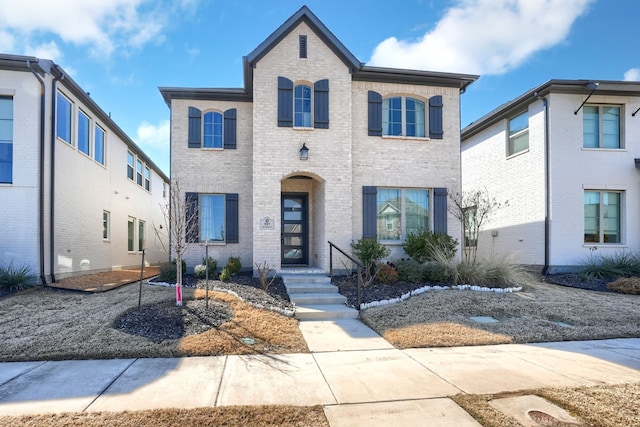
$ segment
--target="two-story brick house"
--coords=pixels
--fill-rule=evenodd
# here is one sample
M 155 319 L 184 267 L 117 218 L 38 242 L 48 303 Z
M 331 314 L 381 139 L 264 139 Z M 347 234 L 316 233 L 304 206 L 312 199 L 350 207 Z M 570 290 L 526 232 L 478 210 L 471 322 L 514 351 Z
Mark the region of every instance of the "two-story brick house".
M 33 57 L 1 54 L 0 59 L 0 219 L 0 264 L 29 267 L 42 283 L 70 276 L 140 265 L 142 248 L 146 248 L 146 262 L 151 263 L 165 262 L 169 258 L 151 228 L 164 224 L 161 204 L 168 189 L 169 179 L 64 70 L 53 62 Z
M 635 213 L 640 211 L 640 88 L 639 82 L 570 80 L 550 80 L 492 111 L 462 130 L 462 165 L 463 187 L 466 191 L 487 188 L 489 195 L 500 201 L 509 201 L 508 206 L 495 212 L 477 241 L 479 254 L 511 254 L 518 263 L 539 266 L 546 274 L 574 269 L 597 249 L 597 254 L 611 254 L 617 251 L 637 251 L 640 247 L 640 224 Z
M 171 111 L 171 180 L 179 182 L 189 203 L 197 214 L 198 231 L 188 238 L 194 242 L 186 256 L 189 268 L 202 261 L 205 240 L 211 244 L 210 253 L 223 264 L 229 256 L 239 256 L 246 267 L 265 262 L 279 271 L 290 266 L 303 266 L 328 271 L 329 240 L 347 251 L 352 240 L 375 236 L 393 249 L 392 257 L 401 257 L 401 245 L 408 232 L 424 228 L 460 235 L 460 225 L 447 213 L 447 189 L 460 187 L 459 96 L 478 76 L 370 67 L 359 62 L 307 7 L 303 7 L 244 58 L 244 87 L 235 89 L 163 87 L 159 89 Z

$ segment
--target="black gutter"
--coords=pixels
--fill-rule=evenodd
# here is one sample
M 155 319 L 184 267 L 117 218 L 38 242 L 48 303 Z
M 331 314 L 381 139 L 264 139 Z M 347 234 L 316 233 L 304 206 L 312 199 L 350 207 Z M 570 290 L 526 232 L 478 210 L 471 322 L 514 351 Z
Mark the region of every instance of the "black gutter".
M 39 258 L 40 278 L 43 285 L 47 285 L 45 274 L 44 231 L 44 175 L 45 163 L 44 159 L 45 139 L 45 132 L 44 128 L 45 120 L 45 82 L 31 66 L 32 61 L 29 58 L 26 62 L 29 69 L 39 82 L 41 88 L 40 99 L 41 97 L 40 108 L 40 123 L 39 176 L 39 195 L 38 199 L 39 209 Z
M 50 261 L 50 268 L 51 282 L 56 283 L 55 274 L 55 259 L 54 255 L 55 251 L 55 176 L 55 169 L 56 125 L 57 109 L 56 111 L 57 93 L 57 82 L 65 79 L 65 74 L 56 66 L 61 76 L 55 76 L 52 81 L 52 92 L 51 109 L 51 127 L 50 131 L 51 151 L 50 182 Z
M 538 99 L 542 100 L 545 111 L 545 131 L 544 135 L 545 141 L 545 221 L 544 225 L 545 229 L 544 234 L 544 265 L 541 273 L 544 277 L 548 273 L 550 261 L 550 209 L 551 205 L 550 172 L 550 158 L 549 135 L 549 112 L 548 99 L 544 96 L 539 95 L 537 91 L 533 95 Z

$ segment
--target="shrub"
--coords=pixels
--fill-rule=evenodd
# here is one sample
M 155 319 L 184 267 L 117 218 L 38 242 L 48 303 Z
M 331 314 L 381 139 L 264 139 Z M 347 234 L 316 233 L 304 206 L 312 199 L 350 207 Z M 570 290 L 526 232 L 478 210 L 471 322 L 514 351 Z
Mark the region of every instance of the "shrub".
M 386 264 L 379 264 L 377 268 L 377 278 L 381 283 L 390 284 L 396 283 L 398 280 L 398 273 L 394 267 L 390 265 Z
M 439 250 L 444 254 L 447 260 L 453 259 L 455 255 L 458 241 L 445 233 L 434 233 L 427 230 L 423 230 L 416 233 L 410 233 L 407 238 L 403 246 L 404 251 L 413 259 L 421 263 L 427 261 L 435 261 L 435 256 L 434 252 Z
M 511 262 L 507 257 L 495 257 L 477 260 L 474 263 L 466 261 L 456 264 L 452 280 L 453 284 L 467 284 L 495 288 L 501 288 L 515 286 L 519 285 L 526 281 L 531 279 L 530 275 L 521 265 Z
M 173 259 L 170 263 L 166 263 L 162 264 L 160 269 L 159 280 L 165 282 L 171 282 L 177 280 L 177 270 L 176 259 Z M 182 271 L 184 276 L 186 269 L 186 262 L 182 259 Z
M 608 284 L 607 288 L 611 290 L 619 293 L 635 295 L 640 295 L 640 277 L 632 277 L 628 278 L 621 278 L 614 281 Z
M 369 271 L 372 275 L 375 271 L 375 267 L 378 261 L 389 255 L 390 252 L 388 248 L 381 244 L 374 238 L 363 238 L 356 242 L 352 242 L 351 245 L 355 255 Z
M 419 283 L 423 282 L 424 270 L 422 264 L 414 260 L 404 260 L 397 263 L 397 271 L 399 280 L 412 283 Z
M 219 278 L 222 282 L 227 282 L 229 279 L 231 275 L 229 272 L 229 271 L 228 267 L 224 267 L 221 272 Z
M 217 269 L 217 262 L 214 258 L 209 257 L 207 261 L 204 257 L 201 265 L 196 265 L 194 268 L 194 276 L 199 279 L 206 278 L 206 272 L 208 267 L 209 273 L 209 278 L 214 277 Z
M 260 284 L 262 290 L 267 291 L 268 287 L 272 284 L 276 277 L 274 273 L 270 279 L 269 276 L 270 273 L 275 272 L 275 268 L 268 265 L 266 261 L 262 265 L 256 262 L 255 266 L 257 271 Z
M 229 257 L 226 266 L 229 276 L 234 275 L 240 272 L 242 267 L 241 262 L 239 257 Z
M 424 281 L 431 283 L 450 283 L 452 278 L 452 266 L 449 264 L 444 264 L 434 261 L 430 261 L 422 264 L 422 276 Z
M 32 273 L 31 268 L 25 265 L 18 267 L 14 267 L 12 263 L 1 265 L 0 268 L 0 290 L 16 291 L 24 289 L 34 284 L 37 277 Z
M 596 278 L 600 279 L 607 278 L 615 278 L 640 276 L 640 253 L 636 252 L 624 252 L 620 251 L 612 254 L 606 254 L 590 257 L 587 261 L 583 261 L 583 267 L 581 274 L 587 278 Z

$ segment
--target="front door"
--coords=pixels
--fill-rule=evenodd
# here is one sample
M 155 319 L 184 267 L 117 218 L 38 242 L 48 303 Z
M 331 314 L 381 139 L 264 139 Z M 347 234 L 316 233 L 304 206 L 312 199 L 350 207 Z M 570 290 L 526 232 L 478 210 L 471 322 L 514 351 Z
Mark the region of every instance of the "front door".
M 281 222 L 282 226 L 281 235 L 281 263 L 284 265 L 308 265 L 308 195 L 297 193 L 283 193 L 281 199 Z

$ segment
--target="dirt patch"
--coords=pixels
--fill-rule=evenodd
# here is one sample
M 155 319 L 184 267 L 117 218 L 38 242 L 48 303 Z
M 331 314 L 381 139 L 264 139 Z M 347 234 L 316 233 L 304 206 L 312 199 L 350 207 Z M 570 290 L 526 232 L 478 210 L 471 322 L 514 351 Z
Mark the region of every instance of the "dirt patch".
M 608 284 L 607 288 L 616 292 L 623 293 L 623 294 L 640 295 L 640 277 L 633 277 L 629 278 L 621 278 L 614 281 Z
M 135 282 L 140 280 L 140 269 L 128 269 L 126 270 L 118 270 L 73 277 L 62 279 L 48 285 L 53 288 L 67 289 L 88 292 L 103 292 L 128 284 Z M 160 267 L 155 266 L 145 267 L 143 274 L 143 280 L 159 275 Z

